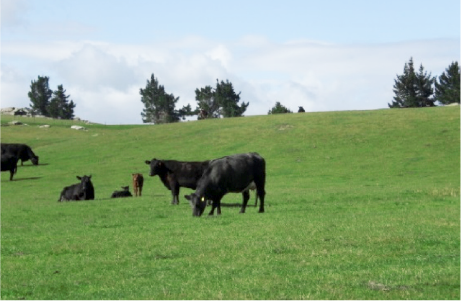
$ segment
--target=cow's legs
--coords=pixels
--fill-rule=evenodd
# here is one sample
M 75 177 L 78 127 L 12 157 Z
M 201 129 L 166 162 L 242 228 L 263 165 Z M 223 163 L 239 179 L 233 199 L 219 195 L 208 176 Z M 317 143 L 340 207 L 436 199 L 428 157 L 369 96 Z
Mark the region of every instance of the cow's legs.
M 138 192 L 139 196 L 142 196 L 142 186 L 138 186 Z
M 264 189 L 265 185 L 265 177 L 261 179 L 255 179 L 257 197 L 259 198 L 260 202 L 259 213 L 264 213 L 264 209 L 265 191 Z
M 243 199 L 242 207 L 240 211 L 240 213 L 245 213 L 245 211 L 248 201 L 250 197 L 250 194 L 248 190 L 247 190 L 242 193 Z
M 220 202 L 222 197 L 216 200 L 213 200 L 211 206 L 212 204 L 212 208 L 209 214 L 211 217 L 214 213 L 215 208 L 217 208 L 217 215 L 221 215 L 221 211 Z
M 215 208 L 217 207 L 217 203 L 216 201 L 212 201 L 211 205 L 212 207 L 211 211 L 209 212 L 209 216 L 212 216 L 214 213 Z
M 175 183 L 171 185 L 171 190 L 173 198 L 171 204 L 175 205 L 179 205 L 179 200 L 178 196 L 180 191 L 180 188 L 179 184 Z

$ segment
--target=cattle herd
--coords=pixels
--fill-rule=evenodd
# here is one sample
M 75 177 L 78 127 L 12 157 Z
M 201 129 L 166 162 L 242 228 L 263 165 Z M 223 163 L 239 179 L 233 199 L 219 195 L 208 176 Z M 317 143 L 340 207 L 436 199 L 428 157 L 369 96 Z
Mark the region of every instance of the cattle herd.
M 182 161 L 153 159 L 144 161 L 150 167 L 149 176 L 158 176 L 165 187 L 171 191 L 172 195 L 171 204 L 179 204 L 179 196 L 180 186 L 196 190 L 192 194 L 183 196 L 190 202 L 193 216 L 201 216 L 207 205 L 211 205 L 212 209 L 208 215 L 213 215 L 216 208 L 219 216 L 221 212 L 221 200 L 226 193 L 242 193 L 243 201 L 240 213 L 244 213 L 250 196 L 249 190 L 256 190 L 256 207 L 259 198 L 259 212 L 264 213 L 265 183 L 265 161 L 258 153 L 246 153 L 227 156 L 213 160 L 189 162 Z M 17 170 L 17 164 L 20 159 L 22 166 L 24 161 L 31 160 L 32 164 L 38 165 L 39 157 L 35 155 L 30 147 L 24 144 L 13 144 L 1 143 L 1 171 L 10 171 L 10 182 Z M 57 202 L 87 200 L 95 200 L 95 191 L 91 179 L 91 175 L 76 178 L 81 182 L 64 187 Z M 141 173 L 132 174 L 134 196 L 141 196 L 144 179 Z M 121 191 L 115 191 L 110 198 L 132 197 L 128 186 L 124 186 Z

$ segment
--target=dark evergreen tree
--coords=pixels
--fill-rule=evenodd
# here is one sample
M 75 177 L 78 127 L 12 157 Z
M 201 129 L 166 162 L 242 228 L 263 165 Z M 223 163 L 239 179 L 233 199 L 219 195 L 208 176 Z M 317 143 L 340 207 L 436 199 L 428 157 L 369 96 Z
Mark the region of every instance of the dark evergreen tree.
M 53 92 L 53 96 L 48 107 L 48 112 L 49 116 L 55 118 L 68 119 L 72 119 L 74 116 L 74 110 L 75 106 L 76 106 L 72 100 L 69 103 L 68 98 L 70 97 L 65 94 L 67 90 L 64 90 L 62 85 L 59 85 L 57 90 Z
M 434 101 L 431 97 L 433 93 L 432 84 L 434 80 L 429 72 L 429 76 L 424 70 L 422 63 L 418 73 L 415 72 L 413 60 L 411 57 L 409 62 L 405 63 L 403 75 L 397 75 L 397 79 L 395 79 L 394 88 L 393 90 L 395 94 L 394 99 L 388 106 L 391 108 L 400 108 L 417 107 L 434 106 Z
M 175 106 L 179 98 L 171 94 L 166 93 L 163 85 L 159 85 L 158 79 L 152 73 L 150 81 L 148 79 L 145 89 L 140 88 L 141 102 L 146 106 L 141 113 L 144 123 L 156 123 L 154 124 L 177 122 L 180 118 L 179 112 L 175 110 Z
M 433 88 L 433 84 L 435 80 L 431 75 L 431 73 L 428 74 L 424 69 L 422 63 L 420 66 L 419 73 L 416 74 L 416 107 L 430 107 L 435 106 L 433 96 L 434 92 Z
M 281 102 L 276 102 L 275 106 L 270 110 L 268 112 L 269 115 L 272 114 L 290 113 L 292 113 L 292 111 L 291 111 L 280 103 Z
M 215 90 L 210 86 L 195 90 L 198 107 L 195 112 L 202 112 L 199 117 L 199 119 L 204 118 L 217 118 L 221 116 L 226 117 L 238 117 L 242 116 L 249 104 L 244 102 L 240 105 L 239 104 L 241 93 L 236 94 L 233 87 L 232 83 L 226 80 L 226 82 L 217 80 Z
M 441 103 L 445 104 L 456 103 L 454 102 L 460 103 L 460 71 L 459 66 L 457 61 L 453 62 L 449 66 L 435 82 L 435 99 Z
M 52 95 L 52 91 L 49 87 L 49 77 L 43 76 L 45 77 L 39 76 L 36 81 L 32 81 L 30 87 L 30 92 L 28 92 L 28 96 L 32 104 L 30 106 L 33 111 L 41 115 L 49 116 L 48 109 L 50 99 Z
M 220 105 L 221 109 L 221 114 L 225 117 L 241 117 L 246 110 L 250 102 L 245 103 L 244 101 L 240 106 L 239 104 L 241 91 L 237 95 L 235 92 L 232 83 L 226 80 L 226 82 L 222 81 L 219 83 L 217 79 L 217 83 L 215 93 L 215 98 Z
M 202 114 L 199 115 L 199 119 L 210 118 L 215 118 L 219 117 L 220 113 L 220 105 L 215 98 L 215 93 L 210 85 L 204 88 L 196 89 L 195 92 L 196 96 L 195 98 L 198 104 L 197 113 L 202 110 Z

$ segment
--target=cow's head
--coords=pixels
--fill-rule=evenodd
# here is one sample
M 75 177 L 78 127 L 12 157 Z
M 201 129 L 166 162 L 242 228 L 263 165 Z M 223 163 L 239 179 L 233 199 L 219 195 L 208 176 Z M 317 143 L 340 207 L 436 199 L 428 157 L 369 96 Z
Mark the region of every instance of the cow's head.
M 192 208 L 192 210 L 193 216 L 197 216 L 198 217 L 202 215 L 206 207 L 206 200 L 204 196 L 199 196 L 194 193 L 190 194 L 192 195 L 185 195 L 185 198 L 189 201 Z
M 165 164 L 160 160 L 158 160 L 154 158 L 150 161 L 146 160 L 145 163 L 148 165 L 150 165 L 150 171 L 149 176 L 154 176 L 162 173 L 162 169 L 163 171 L 165 167 Z
M 30 159 L 33 165 L 38 165 L 39 161 L 39 157 L 38 156 L 34 156 L 36 157 L 33 157 Z
M 77 179 L 81 181 L 81 183 L 83 191 L 85 191 L 91 188 L 92 187 L 91 178 L 92 177 L 91 175 L 89 176 L 84 175 L 83 177 L 77 176 Z

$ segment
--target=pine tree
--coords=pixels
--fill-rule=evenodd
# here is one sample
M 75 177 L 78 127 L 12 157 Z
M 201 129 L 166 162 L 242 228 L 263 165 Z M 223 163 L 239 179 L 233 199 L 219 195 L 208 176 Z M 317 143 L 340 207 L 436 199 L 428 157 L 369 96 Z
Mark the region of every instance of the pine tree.
M 206 118 L 218 118 L 220 114 L 220 105 L 216 99 L 215 101 L 215 94 L 211 86 L 207 86 L 204 88 L 196 89 L 195 92 L 196 96 L 195 98 L 198 105 L 197 114 L 200 110 L 206 112 L 200 116 L 199 115 L 199 119 Z
M 57 90 L 53 92 L 53 97 L 50 102 L 48 109 L 49 116 L 55 118 L 68 119 L 72 119 L 74 116 L 74 110 L 75 106 L 76 106 L 72 100 L 69 103 L 68 98 L 71 96 L 66 96 L 66 90 L 64 90 L 62 85 L 59 85 Z
M 433 94 L 432 84 L 434 80 L 429 72 L 429 75 L 425 72 L 422 63 L 418 73 L 415 72 L 413 60 L 411 57 L 409 62 L 405 63 L 403 75 L 397 75 L 397 79 L 395 79 L 394 88 L 393 90 L 395 94 L 394 99 L 388 106 L 391 108 L 400 108 L 417 107 L 434 106 L 434 101 L 431 97 Z
M 240 105 L 239 104 L 241 93 L 236 94 L 233 87 L 232 83 L 226 80 L 226 82 L 217 80 L 215 90 L 210 86 L 195 90 L 198 107 L 195 112 L 203 111 L 206 114 L 200 114 L 206 118 L 217 118 L 221 115 L 224 117 L 238 117 L 242 116 L 249 104 L 244 102 Z M 204 117 L 199 117 L 199 119 Z
M 241 92 L 237 94 L 235 92 L 232 83 L 226 80 L 226 82 L 222 81 L 219 83 L 217 79 L 217 83 L 215 93 L 215 97 L 221 107 L 221 114 L 225 117 L 241 117 L 246 110 L 250 102 L 245 103 L 243 101 L 241 105 L 238 104 L 240 100 L 240 96 Z
M 269 115 L 272 114 L 290 113 L 292 113 L 292 111 L 291 111 L 280 103 L 281 102 L 276 102 L 275 106 L 270 110 L 268 112 Z
M 159 82 L 152 73 L 150 81 L 148 79 L 145 89 L 140 88 L 141 101 L 145 107 L 141 113 L 144 123 L 156 123 L 154 124 L 177 122 L 180 118 L 179 113 L 175 110 L 175 106 L 179 98 L 171 94 L 166 93 L 163 85 L 159 85 Z
M 454 102 L 460 103 L 460 71 L 459 66 L 457 60 L 456 62 L 452 62 L 449 66 L 435 82 L 435 99 L 441 103 L 445 104 L 456 103 Z
M 39 76 L 36 81 L 32 81 L 30 87 L 30 92 L 28 92 L 28 96 L 31 102 L 31 109 L 41 115 L 49 116 L 48 109 L 50 99 L 52 95 L 52 91 L 49 87 L 49 77 L 43 76 L 45 77 Z

